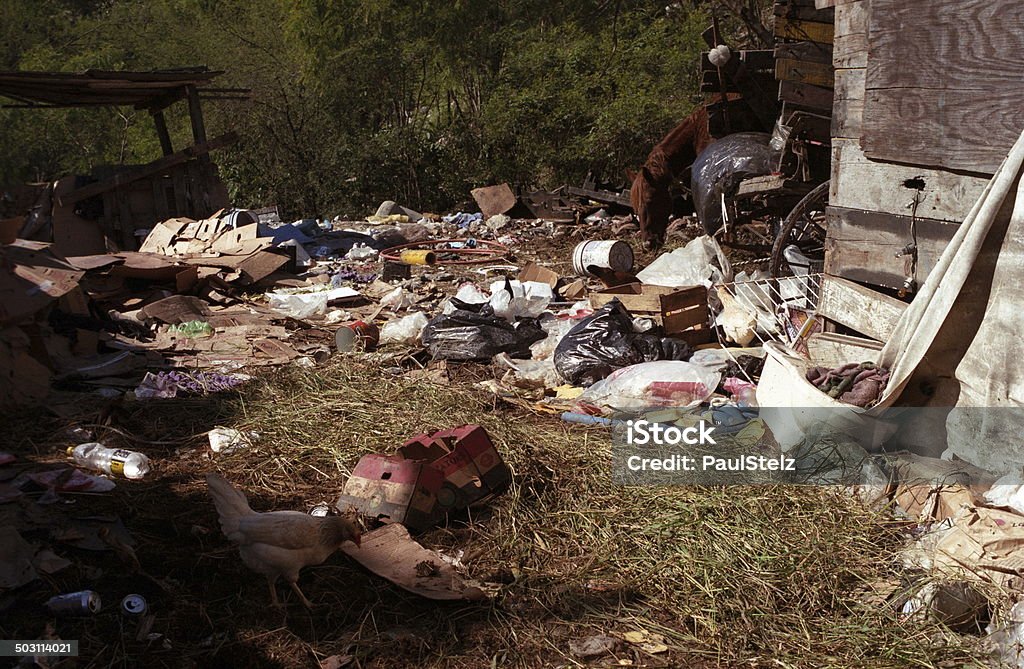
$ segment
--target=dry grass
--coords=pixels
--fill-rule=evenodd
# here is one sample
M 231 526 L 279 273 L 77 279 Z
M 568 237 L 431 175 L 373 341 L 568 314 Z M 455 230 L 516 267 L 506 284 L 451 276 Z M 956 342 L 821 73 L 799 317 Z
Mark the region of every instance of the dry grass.
M 120 428 L 148 440 L 186 439 L 180 450 L 168 445 L 146 447 L 158 460 L 158 475 L 139 484 L 121 486 L 118 494 L 147 570 L 168 588 L 150 595 L 159 633 L 167 634 L 172 650 L 119 640 L 117 618 L 74 623 L 63 637 L 88 639 L 95 666 L 310 666 L 329 654 L 352 654 L 360 667 L 506 667 L 578 666 L 567 642 L 595 634 L 644 630 L 664 635 L 669 652 L 651 656 L 625 643 L 606 663 L 629 659 L 636 666 L 705 667 L 960 667 L 969 661 L 975 644 L 936 625 L 904 624 L 890 607 L 867 603 L 868 584 L 900 579 L 892 564 L 893 550 L 903 539 L 887 520 L 859 507 L 840 490 L 803 487 L 620 487 L 611 483 L 609 442 L 606 433 L 535 415 L 496 401 L 469 385 L 436 386 L 411 381 L 352 358 L 337 358 L 318 370 L 283 369 L 256 382 L 235 398 L 183 406 L 175 401 L 123 406 Z M 285 614 L 269 609 L 263 579 L 246 571 L 219 532 L 201 480 L 208 469 L 219 469 L 248 492 L 255 508 L 307 509 L 321 501 L 334 502 L 345 476 L 361 454 L 390 450 L 413 433 L 469 422 L 483 423 L 515 472 L 513 487 L 499 499 L 420 537 L 425 545 L 451 553 L 461 550 L 472 577 L 505 584 L 496 600 L 486 604 L 438 604 L 402 592 L 338 556 L 305 572 L 300 584 L 319 608 L 309 615 L 293 602 Z M 259 445 L 212 461 L 204 459 L 201 432 L 216 423 L 258 431 Z M 54 426 L 19 424 L 23 444 L 44 452 Z M 128 587 L 111 573 L 108 588 L 116 593 Z M 5 624 L 0 630 L 7 638 L 23 629 Z M 27 629 L 41 621 L 28 616 Z

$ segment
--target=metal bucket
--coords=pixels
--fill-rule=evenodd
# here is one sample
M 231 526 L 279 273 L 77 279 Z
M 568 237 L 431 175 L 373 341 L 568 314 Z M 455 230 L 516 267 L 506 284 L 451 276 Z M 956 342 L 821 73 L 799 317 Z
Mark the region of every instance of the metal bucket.
M 633 269 L 634 257 L 633 252 L 628 243 L 620 240 L 592 240 L 579 243 L 573 251 L 573 267 L 576 273 L 582 277 L 590 274 L 585 270 L 589 266 L 596 266 L 620 272 L 629 272 Z

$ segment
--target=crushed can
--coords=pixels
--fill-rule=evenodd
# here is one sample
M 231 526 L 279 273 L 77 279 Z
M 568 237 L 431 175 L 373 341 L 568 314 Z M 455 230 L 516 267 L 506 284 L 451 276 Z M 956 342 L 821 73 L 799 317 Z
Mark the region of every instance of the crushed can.
M 52 597 L 46 602 L 45 607 L 53 616 L 82 616 L 96 614 L 101 610 L 101 600 L 99 594 L 90 590 L 84 590 L 75 592 L 62 594 Z

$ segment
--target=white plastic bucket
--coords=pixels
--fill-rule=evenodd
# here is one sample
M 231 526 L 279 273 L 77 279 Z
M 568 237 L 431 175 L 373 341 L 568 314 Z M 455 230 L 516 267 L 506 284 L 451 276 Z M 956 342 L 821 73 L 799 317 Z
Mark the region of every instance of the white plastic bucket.
M 633 251 L 627 242 L 619 240 L 592 240 L 579 243 L 573 251 L 573 267 L 576 273 L 581 276 L 589 275 L 585 267 L 596 266 L 621 272 L 629 272 L 633 269 L 634 259 Z

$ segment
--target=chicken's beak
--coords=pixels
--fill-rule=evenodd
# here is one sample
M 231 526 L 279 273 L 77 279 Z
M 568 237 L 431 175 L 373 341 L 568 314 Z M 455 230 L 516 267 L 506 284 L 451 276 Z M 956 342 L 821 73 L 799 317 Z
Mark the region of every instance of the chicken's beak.
M 356 534 L 352 540 L 354 542 L 357 547 L 361 547 L 361 536 L 360 534 Z

